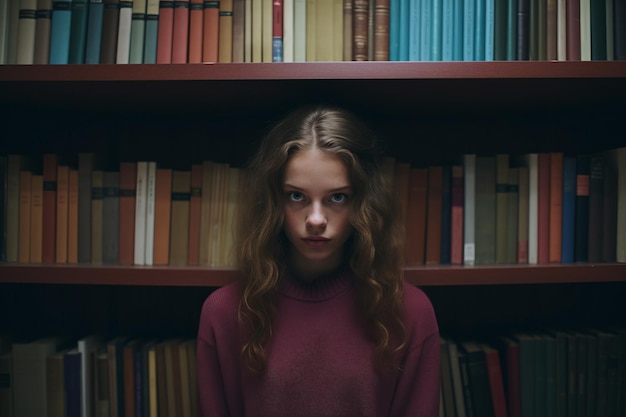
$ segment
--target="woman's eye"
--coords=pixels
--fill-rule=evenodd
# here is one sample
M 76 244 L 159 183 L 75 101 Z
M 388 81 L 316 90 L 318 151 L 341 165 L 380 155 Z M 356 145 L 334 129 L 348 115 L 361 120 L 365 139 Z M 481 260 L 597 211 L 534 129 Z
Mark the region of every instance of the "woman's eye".
M 303 200 L 304 198 L 303 194 L 299 192 L 290 192 L 289 194 L 289 198 L 290 200 L 298 202 Z
M 331 197 L 331 201 L 335 203 L 341 203 L 345 201 L 346 201 L 347 197 L 345 194 L 341 193 L 336 193 L 338 194 L 333 194 Z

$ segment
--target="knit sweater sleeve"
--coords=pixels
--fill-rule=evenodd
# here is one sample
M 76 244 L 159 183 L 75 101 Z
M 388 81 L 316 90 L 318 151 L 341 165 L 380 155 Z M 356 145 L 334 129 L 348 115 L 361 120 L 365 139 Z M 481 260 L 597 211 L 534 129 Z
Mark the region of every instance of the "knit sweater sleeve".
M 392 404 L 391 416 L 434 417 L 438 415 L 440 400 L 440 347 L 439 334 L 435 316 L 432 306 L 425 294 L 413 288 L 407 291 L 407 317 L 413 317 L 406 322 L 407 328 L 408 348 L 402 368 L 401 374 L 398 380 Z

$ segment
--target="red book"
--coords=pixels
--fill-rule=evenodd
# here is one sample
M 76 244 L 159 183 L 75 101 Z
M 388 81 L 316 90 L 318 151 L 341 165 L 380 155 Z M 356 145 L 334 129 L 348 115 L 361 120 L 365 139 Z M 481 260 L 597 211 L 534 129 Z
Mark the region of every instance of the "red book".
M 566 57 L 568 61 L 577 61 L 581 59 L 581 52 L 580 47 L 581 43 L 580 18 L 580 0 L 566 0 Z
M 203 30 L 203 0 L 190 0 L 189 17 L 189 36 L 188 59 L 188 63 L 198 63 L 202 62 L 202 52 Z
M 136 187 L 137 166 L 136 162 L 122 162 L 120 165 L 119 212 L 119 253 L 118 261 L 120 265 L 134 265 L 134 243 L 135 221 Z
M 485 357 L 490 390 L 494 414 L 494 417 L 507 417 L 506 398 L 505 399 L 503 377 L 500 360 L 500 356 L 498 350 L 486 344 L 481 344 L 480 347 L 485 353 Z
M 428 168 L 428 186 L 427 209 L 426 254 L 426 263 L 431 265 L 440 264 L 441 244 L 441 231 L 443 179 L 443 168 L 440 166 L 434 166 Z
M 563 153 L 557 152 L 550 153 L 550 200 L 549 229 L 549 263 L 561 263 L 562 237 L 563 184 Z
M 538 156 L 538 264 L 545 264 L 549 263 L 550 213 L 550 153 L 540 153 Z
M 219 1 L 205 1 L 203 15 L 204 20 L 203 35 L 203 43 L 202 62 L 212 62 L 214 63 L 218 61 L 219 26 Z
M 505 388 L 506 397 L 508 401 L 508 417 L 521 417 L 520 364 L 520 356 L 519 343 L 510 337 L 501 337 L 497 342 L 497 346 L 503 367 L 503 380 L 506 381 Z
M 426 225 L 426 209 L 428 182 L 428 173 L 427 169 L 419 168 L 412 168 L 410 172 L 409 187 L 409 200 L 407 220 L 407 254 L 406 256 L 408 265 L 420 265 L 424 264 L 425 257 Z
M 43 230 L 42 241 L 42 262 L 47 263 L 54 263 L 56 260 L 56 206 L 57 170 L 58 158 L 56 154 L 45 154 L 43 158 L 43 222 L 42 226 Z
M 165 1 L 161 0 L 159 4 L 159 17 L 157 41 L 157 63 L 172 63 L 173 26 L 174 16 L 173 1 Z
M 187 63 L 188 51 L 189 22 L 190 6 L 189 0 L 175 0 L 173 3 L 173 28 L 172 51 L 172 63 Z
M 451 200 L 452 209 L 451 218 L 451 264 L 458 265 L 463 265 L 463 235 L 464 225 L 463 221 L 464 215 L 463 209 L 464 205 L 464 187 L 463 166 L 452 166 L 452 177 Z
M 190 206 L 189 229 L 188 257 L 187 261 L 188 265 L 199 265 L 200 224 L 201 214 L 202 192 L 203 168 L 201 164 L 193 164 L 191 171 L 191 185 Z

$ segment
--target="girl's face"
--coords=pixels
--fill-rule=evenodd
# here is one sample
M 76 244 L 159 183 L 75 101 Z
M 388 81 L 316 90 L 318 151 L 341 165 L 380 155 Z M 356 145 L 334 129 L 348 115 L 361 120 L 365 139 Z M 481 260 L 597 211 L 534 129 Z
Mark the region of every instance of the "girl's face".
M 291 156 L 286 166 L 283 187 L 285 217 L 283 229 L 291 244 L 289 259 L 292 270 L 302 278 L 310 280 L 339 266 L 342 262 L 344 244 L 352 232 L 349 222 L 349 215 L 351 208 L 352 189 L 346 167 L 341 159 L 316 149 L 299 152 Z

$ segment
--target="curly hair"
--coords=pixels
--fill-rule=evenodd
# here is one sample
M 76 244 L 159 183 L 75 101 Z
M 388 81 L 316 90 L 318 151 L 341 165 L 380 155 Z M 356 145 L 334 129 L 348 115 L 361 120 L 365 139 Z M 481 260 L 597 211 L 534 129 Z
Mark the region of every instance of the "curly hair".
M 375 363 L 393 366 L 394 353 L 404 347 L 405 337 L 402 316 L 403 307 L 402 242 L 397 206 L 391 185 L 383 174 L 380 149 L 375 134 L 350 112 L 341 109 L 328 107 L 316 107 L 297 110 L 275 125 L 263 140 L 256 155 L 248 166 L 240 215 L 238 239 L 238 262 L 243 282 L 239 313 L 239 321 L 246 329 L 247 339 L 242 348 L 242 357 L 251 371 L 260 373 L 266 369 L 265 346 L 272 335 L 272 324 L 276 314 L 275 303 L 281 278 L 286 270 L 286 252 L 288 241 L 282 232 L 284 216 L 282 190 L 285 167 L 291 155 L 300 151 L 315 148 L 338 157 L 345 163 L 354 193 L 349 219 L 353 232 L 347 244 L 347 260 L 356 276 L 357 296 L 366 328 L 376 345 Z

